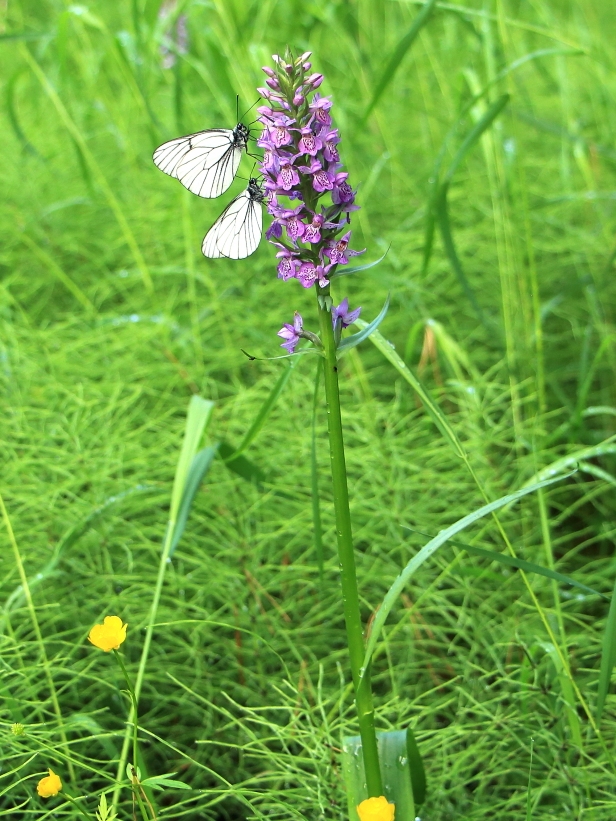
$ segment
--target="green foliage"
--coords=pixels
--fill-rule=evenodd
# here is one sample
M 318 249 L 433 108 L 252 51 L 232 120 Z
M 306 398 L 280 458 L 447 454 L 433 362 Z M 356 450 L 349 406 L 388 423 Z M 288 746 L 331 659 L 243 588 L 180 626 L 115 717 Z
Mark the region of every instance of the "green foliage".
M 314 459 L 311 426 L 316 356 L 283 362 L 249 361 L 240 349 L 265 358 L 278 354 L 276 331 L 299 310 L 314 331 L 313 295 L 277 279 L 271 247 L 240 263 L 201 258 L 200 241 L 223 205 L 192 197 L 149 161 L 155 146 L 176 135 L 234 122 L 236 92 L 248 109 L 270 54 L 285 46 L 312 50 L 342 132 L 342 154 L 363 209 L 352 216 L 353 248 L 368 248 L 360 276 L 334 279 L 335 297 L 363 307 L 359 331 L 377 316 L 389 292 L 392 304 L 377 332 L 339 361 L 363 618 L 367 624 L 397 576 L 426 543 L 420 533 L 436 534 L 491 501 L 573 470 L 572 476 L 472 524 L 461 548 L 440 550 L 419 568 L 392 607 L 372 666 L 379 731 L 413 727 L 427 773 L 428 792 L 420 817 L 441 821 L 581 818 L 602 821 L 616 814 L 612 675 L 615 621 L 605 600 L 560 581 L 563 575 L 611 597 L 615 577 L 615 274 L 616 84 L 612 42 L 616 19 L 614 4 L 573 1 L 438 3 L 404 55 L 399 51 L 426 5 L 416 0 L 181 0 L 173 14 L 186 13 L 191 47 L 166 69 L 159 49 L 166 31 L 154 0 L 69 4 L 54 0 L 16 0 L 0 6 L 0 90 L 2 149 L 0 215 L 0 489 L 8 515 L 2 526 L 2 611 L 0 615 L 0 811 L 10 818 L 78 817 L 66 802 L 36 796 L 36 779 L 50 765 L 92 818 L 113 791 L 127 723 L 118 670 L 85 642 L 90 626 L 115 612 L 128 622 L 126 668 L 136 677 L 152 606 L 187 407 L 193 394 L 215 403 L 203 445 L 187 462 L 191 512 L 175 507 L 184 531 L 165 570 L 141 692 L 140 735 L 145 780 L 169 774 L 192 789 L 155 792 L 161 819 L 348 819 L 341 765 L 341 738 L 356 734 L 343 633 L 323 406 L 316 406 Z M 464 288 L 434 207 L 445 183 L 448 232 L 469 290 Z M 525 573 L 532 564 L 555 572 L 549 578 Z M 131 818 L 131 801 L 122 801 L 117 818 Z M 511 555 L 512 567 L 487 558 Z M 360 124 L 386 76 L 379 100 Z

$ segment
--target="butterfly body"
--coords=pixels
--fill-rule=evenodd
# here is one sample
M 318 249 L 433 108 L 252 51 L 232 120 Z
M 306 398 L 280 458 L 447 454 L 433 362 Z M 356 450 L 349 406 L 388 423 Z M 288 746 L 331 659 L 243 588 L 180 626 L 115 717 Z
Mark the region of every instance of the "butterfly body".
M 216 198 L 225 192 L 232 183 L 239 166 L 242 151 L 246 150 L 251 130 L 240 121 L 233 129 L 210 129 L 170 140 L 157 148 L 152 158 L 156 166 L 165 173 L 177 179 L 192 193 L 205 198 Z

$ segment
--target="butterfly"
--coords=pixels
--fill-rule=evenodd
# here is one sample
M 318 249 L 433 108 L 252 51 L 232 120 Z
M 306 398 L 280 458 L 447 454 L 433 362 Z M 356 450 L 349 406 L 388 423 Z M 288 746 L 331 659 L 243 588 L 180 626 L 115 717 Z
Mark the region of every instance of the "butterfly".
M 171 140 L 158 147 L 153 155 L 154 164 L 165 173 L 176 178 L 192 193 L 205 198 L 216 198 L 223 194 L 232 183 L 240 162 L 242 150 L 246 150 L 251 130 L 239 121 L 234 129 L 210 129 Z
M 266 195 L 261 185 L 255 178 L 251 178 L 246 189 L 237 196 L 225 209 L 208 232 L 203 241 L 202 252 L 206 257 L 214 259 L 224 257 L 232 259 L 242 259 L 251 255 L 257 248 L 261 239 L 263 218 L 261 205 Z

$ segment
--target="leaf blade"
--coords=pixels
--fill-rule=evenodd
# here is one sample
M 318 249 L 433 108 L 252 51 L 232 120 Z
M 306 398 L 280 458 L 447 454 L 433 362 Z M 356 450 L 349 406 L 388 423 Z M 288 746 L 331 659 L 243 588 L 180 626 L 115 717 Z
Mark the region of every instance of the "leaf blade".
M 408 31 L 404 34 L 391 55 L 374 91 L 371 99 L 361 121 L 365 122 L 394 76 L 400 64 L 424 25 L 427 23 L 435 8 L 436 0 L 428 0 L 413 21 Z
M 408 581 L 419 567 L 453 536 L 475 522 L 489 514 L 516 501 L 524 496 L 541 488 L 549 486 L 566 477 L 565 475 L 526 487 L 498 499 L 474 511 L 439 533 L 436 537 L 422 547 L 418 553 L 413 556 L 390 587 L 375 615 L 370 636 L 367 642 L 363 665 L 363 669 L 367 669 L 384 624 L 396 600 Z

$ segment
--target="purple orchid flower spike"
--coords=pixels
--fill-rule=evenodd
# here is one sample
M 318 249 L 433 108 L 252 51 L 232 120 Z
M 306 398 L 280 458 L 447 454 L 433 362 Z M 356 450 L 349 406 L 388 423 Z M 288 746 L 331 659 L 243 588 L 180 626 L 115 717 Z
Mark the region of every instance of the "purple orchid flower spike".
M 332 124 L 332 100 L 314 91 L 323 83 L 323 75 L 316 73 L 309 74 L 311 67 L 306 59 L 293 59 L 288 53 L 284 59 L 276 55 L 274 61 L 275 67 L 263 67 L 268 82 L 263 94 L 266 104 L 258 108 L 260 122 L 265 127 L 256 144 L 265 150 L 259 168 L 264 177 L 263 185 L 268 197 L 268 211 L 274 218 L 266 233 L 267 239 L 278 247 L 278 276 L 285 281 L 295 279 L 305 288 L 316 287 L 320 291 L 329 287 L 330 268 L 347 264 L 350 258 L 360 253 L 349 249 L 348 215 L 359 207 L 354 204 L 355 193 L 341 164 L 339 151 L 340 133 Z M 280 251 L 284 230 L 293 250 L 288 252 Z M 328 197 L 332 203 L 327 206 L 318 204 L 323 197 Z M 300 203 L 297 207 L 289 207 L 294 200 Z
M 294 314 L 294 319 L 293 324 L 285 323 L 277 334 L 280 337 L 285 340 L 280 346 L 284 348 L 293 354 L 299 341 L 301 332 L 303 328 L 303 320 L 301 315 L 297 310 Z

